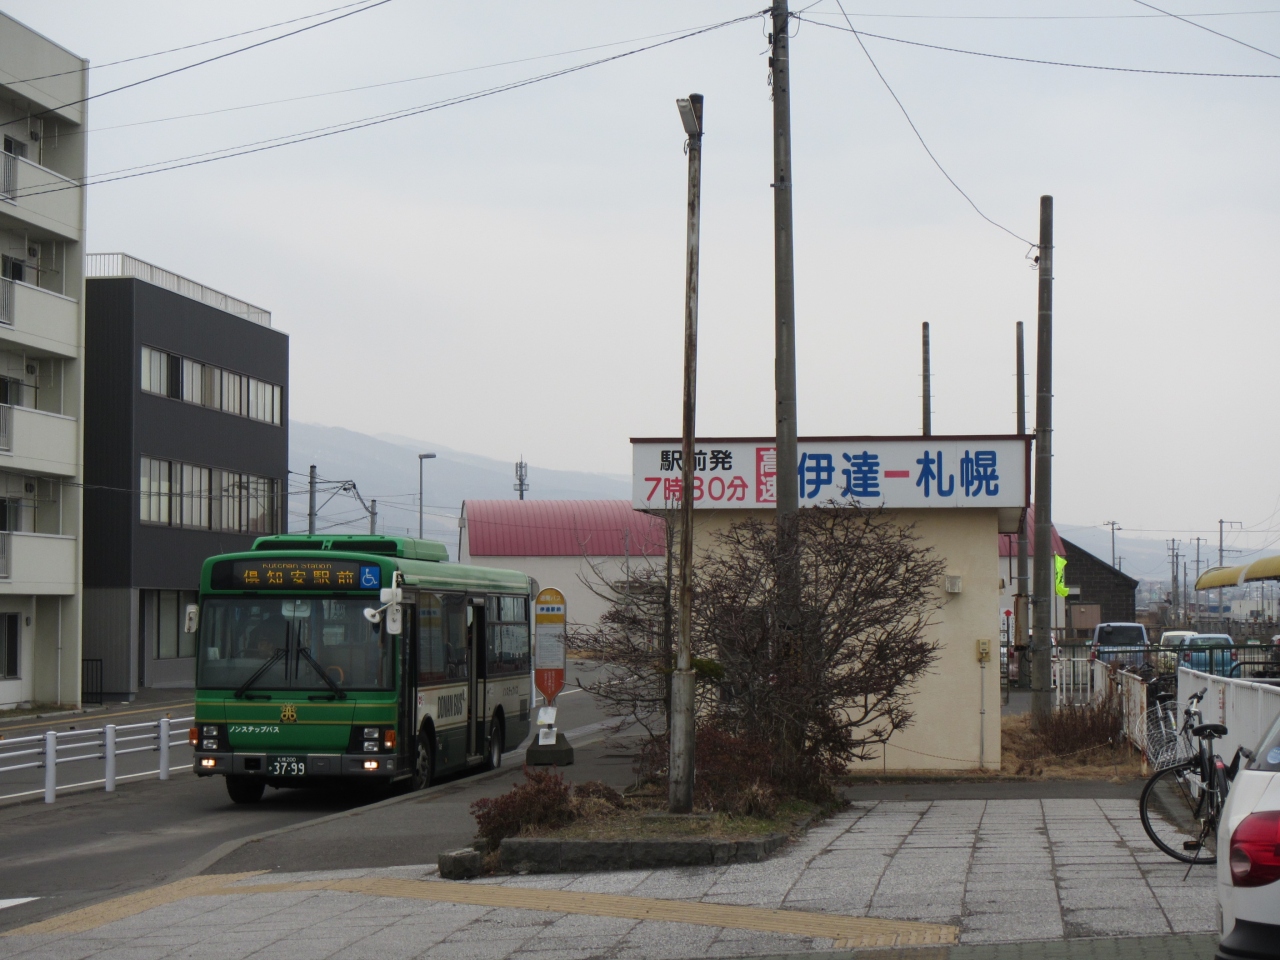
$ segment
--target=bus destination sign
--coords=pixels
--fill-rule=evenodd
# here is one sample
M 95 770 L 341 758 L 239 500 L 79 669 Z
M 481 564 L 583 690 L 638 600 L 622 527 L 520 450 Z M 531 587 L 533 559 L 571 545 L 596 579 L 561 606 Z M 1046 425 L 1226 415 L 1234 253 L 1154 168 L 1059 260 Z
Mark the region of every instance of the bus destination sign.
M 259 590 L 375 590 L 381 588 L 381 568 L 375 564 L 367 564 L 356 561 L 297 559 L 265 559 L 261 560 L 234 561 L 232 569 L 232 589 Z

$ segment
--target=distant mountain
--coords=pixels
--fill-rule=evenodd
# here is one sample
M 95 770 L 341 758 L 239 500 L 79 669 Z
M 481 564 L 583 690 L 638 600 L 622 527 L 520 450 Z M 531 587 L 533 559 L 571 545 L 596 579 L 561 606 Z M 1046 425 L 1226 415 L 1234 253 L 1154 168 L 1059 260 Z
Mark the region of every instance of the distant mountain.
M 514 499 L 514 464 L 455 450 L 440 445 L 396 435 L 373 436 L 341 428 L 290 421 L 290 531 L 306 531 L 308 468 L 314 463 L 323 482 L 319 485 L 317 530 L 351 533 L 368 532 L 369 518 L 352 494 L 340 492 L 329 499 L 335 488 L 333 481 L 353 481 L 364 500 L 377 499 L 378 529 L 381 533 L 418 535 L 418 452 L 436 452 L 437 458 L 424 463 L 424 536 L 445 542 L 454 555 L 458 544 L 457 518 L 463 499 Z M 629 476 L 546 469 L 530 464 L 528 499 L 630 499 Z

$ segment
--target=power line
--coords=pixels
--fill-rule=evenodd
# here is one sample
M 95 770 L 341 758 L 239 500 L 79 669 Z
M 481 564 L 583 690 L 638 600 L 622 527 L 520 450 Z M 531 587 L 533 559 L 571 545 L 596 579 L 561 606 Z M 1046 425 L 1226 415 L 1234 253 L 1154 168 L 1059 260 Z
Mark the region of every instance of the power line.
M 1256 74 L 1169 70 L 1123 67 L 1048 60 L 991 53 L 922 42 L 857 29 L 850 26 L 844 27 L 803 17 L 805 21 L 818 26 L 843 32 L 851 32 L 860 37 L 868 37 L 917 47 L 973 56 L 1024 63 L 1111 72 L 1175 76 L 1242 79 L 1280 79 L 1280 74 Z
M 417 106 L 278 137 L 169 160 L 88 176 L 82 182 L 9 193 L 10 198 L 21 198 L 139 177 L 265 151 L 349 132 L 454 106 L 521 88 L 618 60 L 759 17 L 761 12 L 754 13 L 698 29 L 652 44 L 536 76 Z
M 1198 23 L 1183 16 L 1157 7 L 1143 0 L 1133 0 L 1138 4 L 1161 14 L 1178 20 L 1227 40 L 1263 54 L 1274 59 L 1280 59 L 1278 55 L 1213 29 L 1203 24 Z
M 80 68 L 9 82 L 10 86 L 63 76 L 135 62 L 216 43 L 311 19 L 368 2 L 368 0 L 356 0 L 356 2 L 348 3 L 310 14 L 194 43 L 99 64 L 91 64 Z
M 940 20 L 982 20 L 1003 21 L 1112 20 L 1135 19 L 1159 19 L 1162 14 L 1063 15 L 952 15 L 877 13 L 858 12 L 851 15 L 864 18 Z M 1253 11 L 1223 11 L 1183 14 L 1182 17 L 1212 17 L 1266 15 L 1280 13 L 1280 10 L 1257 10 Z M 833 13 L 821 13 L 817 15 L 838 16 Z
M 60 110 L 129 89 L 248 51 L 376 8 L 391 2 L 393 0 L 374 0 L 365 6 L 301 28 L 242 47 L 113 88 L 99 93 L 93 94 L 33 113 L 28 113 L 26 117 L 7 122 L 5 126 L 19 123 Z
M 186 119 L 195 118 L 333 96 L 451 76 L 548 59 L 683 33 L 692 28 L 681 29 L 556 52 L 430 74 L 272 100 L 234 106 L 199 112 L 94 128 L 89 131 L 62 132 L 61 136 L 74 136 Z
M 875 72 L 898 106 L 928 156 L 950 184 L 954 187 L 980 217 L 1004 232 L 1032 247 L 1038 246 L 1035 242 L 1028 240 L 986 215 L 945 169 L 929 147 L 903 104 L 868 51 L 859 34 L 854 28 L 845 11 L 841 0 L 836 1 L 848 24 L 848 29 L 854 36 Z

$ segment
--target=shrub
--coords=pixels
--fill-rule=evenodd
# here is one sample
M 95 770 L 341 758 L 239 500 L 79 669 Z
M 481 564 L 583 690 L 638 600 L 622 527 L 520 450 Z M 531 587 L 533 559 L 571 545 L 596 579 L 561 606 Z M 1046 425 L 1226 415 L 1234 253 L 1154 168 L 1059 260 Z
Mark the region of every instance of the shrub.
M 495 848 L 505 837 L 518 835 L 527 827 L 556 827 L 565 825 L 574 819 L 569 786 L 560 773 L 532 769 L 526 766 L 523 770 L 527 781 L 515 785 L 506 793 L 493 798 L 483 798 L 471 804 L 470 811 L 476 821 L 478 835 Z

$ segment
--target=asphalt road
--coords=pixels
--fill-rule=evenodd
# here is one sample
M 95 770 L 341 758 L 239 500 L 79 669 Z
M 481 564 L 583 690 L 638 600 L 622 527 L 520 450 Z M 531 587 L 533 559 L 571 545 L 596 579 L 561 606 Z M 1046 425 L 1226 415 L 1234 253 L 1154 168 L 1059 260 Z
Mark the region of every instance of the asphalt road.
M 343 792 L 269 788 L 259 805 L 237 806 L 229 800 L 222 777 L 197 778 L 186 769 L 165 783 L 149 777 L 121 782 L 113 795 L 99 787 L 59 794 L 56 804 L 46 806 L 39 796 L 0 804 L 0 901 L 36 898 L 0 910 L 0 929 L 6 929 L 105 899 L 153 886 L 203 868 L 210 855 L 232 842 L 386 800 L 389 794 L 370 790 Z M 589 694 L 574 688 L 575 680 L 592 676 L 593 666 L 571 662 L 568 688 L 560 695 L 558 725 L 564 731 L 588 728 L 606 719 Z M 133 723 L 170 712 L 179 717 L 184 700 L 172 703 L 120 708 L 106 715 L 108 720 Z M 37 723 L 35 730 L 103 725 L 103 713 L 58 720 L 58 725 L 25 719 L 0 727 L 4 737 L 29 734 L 12 728 Z M 503 776 L 486 778 L 480 795 L 504 791 L 523 754 L 521 748 L 511 752 Z M 357 844 L 330 851 L 333 867 L 359 866 L 360 848 Z M 102 777 L 100 761 L 70 765 L 84 769 L 77 779 L 91 781 Z M 132 755 L 143 769 L 155 770 L 155 754 Z M 439 789 L 444 795 L 467 780 L 459 776 Z M 13 793 L 7 775 L 0 775 L 0 795 Z M 173 764 L 181 762 L 175 749 Z

